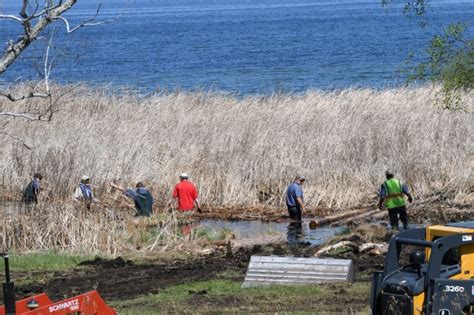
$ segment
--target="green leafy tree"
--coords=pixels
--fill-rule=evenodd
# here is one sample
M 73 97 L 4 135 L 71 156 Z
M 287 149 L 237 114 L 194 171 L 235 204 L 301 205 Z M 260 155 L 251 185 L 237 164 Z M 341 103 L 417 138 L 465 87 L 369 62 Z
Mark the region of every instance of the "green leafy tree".
M 408 81 L 431 81 L 435 83 L 440 83 L 442 87 L 441 98 L 444 108 L 453 110 L 464 109 L 461 99 L 461 92 L 471 91 L 474 87 L 474 39 L 465 37 L 466 32 L 470 26 L 466 23 L 457 22 L 447 26 L 442 34 L 435 35 L 431 40 L 424 54 L 422 61 L 414 61 L 417 56 L 412 53 L 409 59 L 409 65 L 405 71 L 408 75 Z M 409 0 L 405 5 L 403 11 L 405 15 L 411 18 L 420 18 L 420 27 L 425 27 L 427 23 L 426 17 L 428 4 L 426 0 Z M 382 0 L 382 5 L 388 5 L 389 0 Z

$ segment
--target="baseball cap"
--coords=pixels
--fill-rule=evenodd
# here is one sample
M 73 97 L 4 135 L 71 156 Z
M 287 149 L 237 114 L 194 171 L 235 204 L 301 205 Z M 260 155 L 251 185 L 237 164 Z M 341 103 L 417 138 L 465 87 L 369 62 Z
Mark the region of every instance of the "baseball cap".
M 180 176 L 180 178 L 187 179 L 188 178 L 188 174 L 186 173 L 182 173 Z
M 85 175 L 83 176 L 82 176 L 81 180 L 83 181 L 90 180 L 90 177 L 86 175 Z

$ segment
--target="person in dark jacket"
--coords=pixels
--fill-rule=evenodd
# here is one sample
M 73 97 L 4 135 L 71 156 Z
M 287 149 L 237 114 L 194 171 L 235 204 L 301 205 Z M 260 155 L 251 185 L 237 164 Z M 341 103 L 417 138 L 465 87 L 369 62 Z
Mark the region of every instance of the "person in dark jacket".
M 87 209 L 90 210 L 93 202 L 97 202 L 98 201 L 95 197 L 92 189 L 91 180 L 89 176 L 85 175 L 81 178 L 81 181 L 79 185 L 74 192 L 73 196 L 74 200 L 80 202 L 82 201 Z
M 110 183 L 111 186 L 123 192 L 128 197 L 134 200 L 135 204 L 136 212 L 136 216 L 151 216 L 153 203 L 153 198 L 149 190 L 145 188 L 143 182 L 137 182 L 135 190 L 130 188 L 126 189 L 117 185 L 113 183 Z
M 33 204 L 33 203 L 37 205 L 39 201 L 39 196 L 41 184 L 42 176 L 40 173 L 35 173 L 33 177 L 33 179 L 25 188 L 23 192 L 22 201 L 27 204 Z

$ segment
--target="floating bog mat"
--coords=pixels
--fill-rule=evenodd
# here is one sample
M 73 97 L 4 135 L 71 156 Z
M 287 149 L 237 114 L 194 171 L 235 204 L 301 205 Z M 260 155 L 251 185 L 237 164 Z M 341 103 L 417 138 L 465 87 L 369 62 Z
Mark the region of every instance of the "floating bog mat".
M 272 256 L 252 256 L 248 268 L 243 287 L 251 287 L 265 285 L 303 285 L 327 282 L 345 281 L 350 282 L 354 282 L 354 273 L 352 260 L 346 259 L 330 259 L 308 258 L 282 257 Z

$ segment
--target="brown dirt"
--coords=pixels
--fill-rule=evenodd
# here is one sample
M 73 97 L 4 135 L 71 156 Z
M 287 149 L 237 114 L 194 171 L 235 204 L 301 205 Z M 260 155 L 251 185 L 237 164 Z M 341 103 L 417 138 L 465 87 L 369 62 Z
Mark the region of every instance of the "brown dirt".
M 17 287 L 17 296 L 25 296 L 41 292 L 45 292 L 54 300 L 79 294 L 94 289 L 98 290 L 103 297 L 108 300 L 127 300 L 141 295 L 157 293 L 168 287 L 195 281 L 203 281 L 213 279 L 220 272 L 228 270 L 235 270 L 242 272 L 245 268 L 245 263 L 240 261 L 238 257 L 230 261 L 221 256 L 207 258 L 188 261 L 176 261 L 165 263 L 157 262 L 137 265 L 130 261 L 125 261 L 121 258 L 110 260 L 97 259 L 83 264 L 88 268 L 79 268 L 66 272 L 56 272 L 50 280 L 43 284 L 28 285 Z
M 92 261 L 82 262 L 82 267 L 67 271 L 60 271 L 52 273 L 46 282 L 17 286 L 16 293 L 17 298 L 21 298 L 44 292 L 48 294 L 54 301 L 95 289 L 99 290 L 100 294 L 107 300 L 127 300 L 143 294 L 156 293 L 168 287 L 195 281 L 204 281 L 219 278 L 219 274 L 225 271 L 235 271 L 231 273 L 240 275 L 237 280 L 243 280 L 251 254 L 268 251 L 268 247 L 256 246 L 251 249 L 241 249 L 232 255 L 216 254 L 205 257 L 198 257 L 186 260 L 177 260 L 164 262 L 156 261 L 145 264 L 136 264 L 131 261 L 127 261 L 119 257 L 112 260 L 97 259 Z M 272 246 L 272 253 L 278 255 L 291 254 L 291 250 L 287 246 L 277 244 Z M 11 277 L 17 281 L 35 277 L 35 273 L 13 273 Z M 0 296 L 0 305 L 2 300 Z
M 32 285 L 17 286 L 17 297 L 20 298 L 43 292 L 47 293 L 54 301 L 95 289 L 99 290 L 100 294 L 108 301 L 127 300 L 142 295 L 158 293 L 165 289 L 173 286 L 192 282 L 223 278 L 238 281 L 243 281 L 251 255 L 292 255 L 298 257 L 311 257 L 319 248 L 305 246 L 297 247 L 290 247 L 284 243 L 243 247 L 232 253 L 215 253 L 211 255 L 170 261 L 148 261 L 143 264 L 139 264 L 119 258 L 112 260 L 98 259 L 83 263 L 81 267 L 68 271 L 55 272 L 47 276 L 46 280 Z M 410 211 L 411 221 L 417 223 L 429 221 L 433 223 L 442 223 L 458 220 L 465 220 L 471 218 L 473 211 L 472 205 L 467 207 L 457 207 L 444 202 L 436 205 L 430 204 L 420 204 L 412 206 Z M 350 252 L 338 253 L 333 257 L 353 259 L 356 275 L 356 281 L 368 282 L 373 271 L 383 269 L 384 256 L 374 256 L 367 253 L 362 254 Z M 383 242 L 388 240 L 389 236 L 384 228 L 376 228 L 372 227 L 357 228 L 351 235 L 341 236 L 338 240 L 348 239 L 357 243 L 372 242 Z M 341 310 L 346 309 L 348 305 L 354 305 L 356 310 L 368 306 L 368 297 L 363 296 L 347 297 L 347 301 L 340 300 L 339 290 L 345 290 L 343 286 L 335 284 L 334 289 L 335 298 L 333 303 L 325 302 L 325 306 L 335 310 Z M 260 219 L 269 220 L 276 220 L 284 218 L 283 211 L 264 211 L 260 209 Z M 227 219 L 245 218 L 245 214 L 241 210 L 230 212 L 212 212 L 211 218 L 221 218 L 215 213 L 220 213 Z M 220 305 L 239 304 L 238 298 L 232 301 L 215 299 L 212 303 L 221 303 Z M 211 303 L 206 300 L 206 294 L 202 292 L 195 292 L 194 294 L 202 296 L 199 303 Z M 206 212 L 197 216 L 204 218 L 211 213 Z M 14 279 L 28 275 L 13 274 Z
M 257 245 L 250 248 L 241 248 L 235 253 L 225 255 L 219 254 L 185 260 L 177 260 L 165 262 L 156 261 L 145 264 L 138 264 L 119 258 L 111 260 L 98 259 L 91 261 L 83 262 L 81 267 L 72 270 L 55 272 L 48 276 L 49 280 L 40 283 L 17 286 L 16 291 L 16 297 L 21 298 L 43 292 L 47 293 L 54 300 L 58 300 L 95 289 L 99 290 L 100 294 L 108 301 L 119 300 L 127 300 L 142 295 L 157 293 L 168 287 L 192 282 L 226 278 L 237 281 L 243 281 L 251 255 L 293 255 L 299 257 L 311 257 L 315 252 L 317 248 L 304 246 L 298 247 L 289 247 L 285 244 L 272 244 L 263 246 Z M 375 257 L 365 257 L 353 255 L 356 270 L 368 275 L 372 270 L 380 267 L 383 258 Z M 22 277 L 26 275 L 14 274 L 14 278 Z M 230 276 L 221 276 L 226 274 Z

